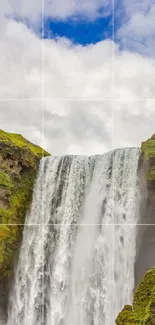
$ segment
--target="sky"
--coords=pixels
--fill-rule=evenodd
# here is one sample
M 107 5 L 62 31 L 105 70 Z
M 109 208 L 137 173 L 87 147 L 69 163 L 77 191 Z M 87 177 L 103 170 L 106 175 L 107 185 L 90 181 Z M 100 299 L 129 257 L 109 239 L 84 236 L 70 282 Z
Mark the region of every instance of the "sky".
M 61 0 L 31 0 L 31 4 L 25 0 L 1 0 L 0 7 L 0 127 L 6 131 L 20 133 L 31 141 L 42 146 L 53 155 L 74 154 L 93 154 L 102 153 L 118 147 L 140 146 L 141 142 L 155 133 L 155 0 L 117 0 L 113 2 L 109 0 L 63 0 L 63 7 Z

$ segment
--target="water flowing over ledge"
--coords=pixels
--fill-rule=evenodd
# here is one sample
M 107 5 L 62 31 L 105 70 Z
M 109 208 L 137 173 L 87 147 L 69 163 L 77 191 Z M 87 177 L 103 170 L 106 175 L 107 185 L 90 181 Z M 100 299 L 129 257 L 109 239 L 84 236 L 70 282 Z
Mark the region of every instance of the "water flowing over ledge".
M 137 172 L 139 153 L 139 149 L 131 148 L 127 149 L 118 149 L 102 155 L 86 157 L 79 156 L 50 157 L 42 159 L 34 191 L 31 210 L 26 219 L 22 244 L 16 273 L 14 286 L 11 294 L 8 319 L 8 325 L 114 325 L 116 316 L 123 306 L 132 302 L 132 293 L 134 286 L 134 266 L 136 251 L 136 226 L 139 216 L 138 204 L 139 200 L 139 190 Z

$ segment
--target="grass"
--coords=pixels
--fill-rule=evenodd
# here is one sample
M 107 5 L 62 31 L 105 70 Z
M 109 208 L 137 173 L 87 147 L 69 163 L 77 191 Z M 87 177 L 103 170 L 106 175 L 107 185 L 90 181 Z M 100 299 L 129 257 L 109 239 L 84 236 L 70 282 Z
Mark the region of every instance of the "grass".
M 8 133 L 2 130 L 0 130 L 0 142 L 4 142 L 10 144 L 10 145 L 12 144 L 18 147 L 19 148 L 24 148 L 28 149 L 29 148 L 31 152 L 35 155 L 40 157 L 45 156 L 51 155 L 49 153 L 44 150 L 40 147 L 31 143 L 31 142 L 25 139 L 22 135 L 13 133 Z

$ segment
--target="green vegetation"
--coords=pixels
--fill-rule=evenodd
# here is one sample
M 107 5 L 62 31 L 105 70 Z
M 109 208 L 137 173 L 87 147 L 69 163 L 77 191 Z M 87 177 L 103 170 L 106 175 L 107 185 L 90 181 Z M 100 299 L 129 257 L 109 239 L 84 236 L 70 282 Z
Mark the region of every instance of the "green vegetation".
M 116 324 L 119 325 L 127 325 L 130 323 L 128 322 L 130 315 L 131 317 L 132 310 L 132 306 L 128 305 L 125 305 L 121 313 L 120 312 L 116 320 Z
M 155 133 L 153 136 L 144 142 L 142 142 L 141 149 L 141 150 L 144 155 L 144 159 L 150 158 L 154 158 L 155 160 Z
M 8 158 L 8 162 L 5 161 L 5 162 L 4 166 L 0 156 L 0 166 L 4 168 L 2 169 L 8 170 L 7 166 L 8 167 L 9 167 L 13 165 L 14 170 L 21 164 L 26 167 L 31 167 L 35 168 L 37 166 L 38 158 L 41 158 L 50 154 L 48 153 L 38 146 L 33 144 L 27 140 L 22 137 L 21 135 L 12 133 L 7 133 L 1 130 L 0 131 L 0 154 L 3 153 L 3 157 L 4 159 Z M 11 159 L 12 161 L 9 160 Z
M 22 135 L 13 133 L 8 133 L 2 130 L 0 130 L 0 142 L 4 142 L 5 144 L 14 145 L 19 148 L 23 148 L 28 149 L 36 156 L 41 158 L 41 157 L 49 155 L 49 153 L 48 153 L 40 147 L 31 143 L 31 142 L 25 139 Z
M 34 182 L 36 177 L 37 170 L 40 159 L 44 156 L 48 156 L 49 154 L 41 148 L 24 139 L 21 135 L 15 134 L 10 134 L 0 130 L 0 279 L 11 274 L 14 259 L 18 253 L 19 248 L 22 235 L 23 226 L 26 213 L 29 207 L 32 196 Z
M 9 175 L 5 172 L 0 170 L 0 186 L 10 189 L 13 188 L 13 183 Z
M 119 325 L 155 325 L 155 268 L 154 268 L 150 271 L 148 271 L 140 282 L 135 292 L 134 296 L 133 305 L 133 309 L 130 305 L 129 309 L 124 308 L 120 314 L 118 316 L 116 320 L 116 324 Z
M 152 193 L 151 195 L 153 199 L 154 197 L 155 199 L 155 133 L 153 136 L 144 142 L 143 142 L 141 146 L 142 158 L 145 164 L 146 167 L 147 165 L 146 172 L 146 179 L 149 191 L 150 189 Z
M 123 310 L 119 314 L 116 320 L 116 325 L 155 325 L 155 267 L 146 273 L 135 291 L 133 301 L 133 306 L 125 306 Z M 146 174 L 146 178 L 148 193 L 148 197 L 150 201 L 151 198 L 151 204 L 153 204 L 155 197 L 155 133 L 151 138 L 142 143 L 141 148 L 141 153 L 140 162 L 142 163 L 143 169 Z

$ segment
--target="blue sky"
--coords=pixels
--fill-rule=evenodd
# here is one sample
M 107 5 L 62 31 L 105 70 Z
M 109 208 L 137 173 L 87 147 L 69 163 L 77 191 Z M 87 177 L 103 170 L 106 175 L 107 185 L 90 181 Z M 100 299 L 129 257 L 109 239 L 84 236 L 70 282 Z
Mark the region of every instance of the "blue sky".
M 73 44 L 80 44 L 84 46 L 90 44 L 95 44 L 103 40 L 108 39 L 112 39 L 113 37 L 112 14 L 104 17 L 98 17 L 94 20 L 85 19 L 80 17 L 72 18 L 73 17 L 65 19 L 67 20 L 55 19 L 46 16 L 44 22 L 44 34 L 42 28 L 41 24 L 40 22 L 39 33 L 40 35 L 44 35 L 44 38 L 52 39 L 56 39 L 60 37 L 64 37 L 72 41 Z M 27 19 L 22 20 L 14 15 L 14 19 L 18 22 L 23 22 L 32 30 L 34 30 L 38 35 L 38 28 L 35 27 L 37 26 Z
M 62 0 L 44 0 L 44 16 L 45 30 L 44 37 L 46 38 L 57 39 L 63 37 L 67 38 L 74 44 L 80 44 L 84 46 L 91 44 L 95 44 L 106 39 L 112 38 L 112 0 L 63 0 L 63 6 L 62 4 Z M 114 14 L 115 26 L 114 41 L 118 44 L 120 49 L 138 53 L 146 56 L 155 58 L 155 0 L 138 0 L 134 1 L 128 0 L 114 0 L 115 6 Z M 19 4 L 19 0 L 10 0 L 10 6 L 6 5 L 6 0 L 1 0 L 3 4 L 4 8 L 2 8 L 5 14 L 17 19 L 18 21 L 23 22 L 31 28 L 36 34 L 40 36 L 42 35 L 41 26 L 41 20 L 42 10 L 41 1 L 37 0 L 33 0 L 30 6 L 26 0 L 20 0 L 20 6 Z
M 99 18 L 93 21 L 90 21 L 82 19 L 67 19 L 66 21 L 54 20 L 50 19 L 52 18 L 46 18 L 44 28 L 45 26 L 45 35 L 44 33 L 45 38 L 50 38 L 65 37 L 71 40 L 73 42 L 72 43 L 85 45 L 93 43 L 94 44 L 100 41 L 108 38 L 112 38 L 112 19 L 111 14 L 110 16 Z
M 63 37 L 69 39 L 74 44 L 79 44 L 83 46 L 86 46 L 90 44 L 95 44 L 106 39 L 110 39 L 114 38 L 115 43 L 119 45 L 120 50 L 126 50 L 132 52 L 136 52 L 145 56 L 151 57 L 155 57 L 155 5 L 155 0 L 138 0 L 135 2 L 128 0 L 115 0 L 114 21 L 114 36 L 113 33 L 113 28 L 112 5 L 111 0 L 104 0 L 104 8 L 101 7 L 102 0 L 85 0 L 84 4 L 81 0 L 71 0 L 73 1 L 64 0 L 64 6 L 61 5 L 61 0 L 45 0 L 46 3 L 44 17 L 44 38 L 57 39 Z M 12 16 L 17 19 L 17 21 L 23 22 L 38 35 L 41 37 L 42 33 L 41 20 L 41 8 L 37 8 L 37 0 L 33 0 L 36 4 L 32 11 L 27 5 L 25 13 L 17 6 L 15 7 L 21 10 L 8 13 Z M 72 8 L 71 3 L 75 5 Z M 20 0 L 23 1 L 25 6 L 25 0 Z

